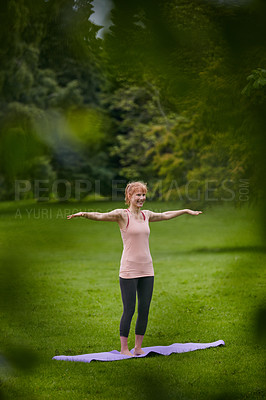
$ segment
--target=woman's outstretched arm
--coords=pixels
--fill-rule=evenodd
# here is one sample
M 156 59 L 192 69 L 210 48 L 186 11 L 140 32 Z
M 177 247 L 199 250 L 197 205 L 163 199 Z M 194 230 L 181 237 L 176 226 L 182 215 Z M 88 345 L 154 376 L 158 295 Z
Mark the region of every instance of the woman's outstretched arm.
M 117 209 L 109 212 L 104 213 L 96 212 L 81 212 L 67 216 L 67 219 L 70 219 L 78 217 L 82 217 L 97 221 L 105 221 L 118 222 L 122 217 L 122 212 L 125 211 L 121 209 Z
M 194 215 L 198 215 L 202 213 L 202 211 L 195 211 L 188 209 L 182 209 L 184 210 L 168 211 L 160 213 L 156 213 L 151 211 L 148 211 L 149 215 L 149 221 L 151 222 L 155 222 L 159 221 L 168 220 L 179 216 L 185 214 Z

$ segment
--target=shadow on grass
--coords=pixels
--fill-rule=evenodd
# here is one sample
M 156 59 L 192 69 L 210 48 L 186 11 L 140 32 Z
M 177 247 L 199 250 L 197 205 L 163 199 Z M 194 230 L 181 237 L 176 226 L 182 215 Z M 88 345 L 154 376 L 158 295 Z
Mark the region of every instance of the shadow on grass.
M 266 246 L 245 246 L 231 247 L 225 246 L 227 247 L 218 247 L 210 248 L 206 247 L 198 248 L 187 250 L 182 250 L 178 251 L 179 254 L 183 254 L 204 253 L 214 253 L 212 254 L 219 253 L 241 253 L 239 252 L 247 253 L 251 252 L 252 253 L 266 253 Z

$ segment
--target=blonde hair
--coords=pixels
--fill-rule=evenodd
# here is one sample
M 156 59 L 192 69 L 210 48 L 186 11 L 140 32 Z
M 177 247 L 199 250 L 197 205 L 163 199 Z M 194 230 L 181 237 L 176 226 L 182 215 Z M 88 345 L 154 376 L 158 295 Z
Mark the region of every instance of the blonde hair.
M 130 205 L 130 197 L 136 192 L 138 188 L 141 188 L 146 194 L 147 192 L 147 184 L 141 181 L 138 181 L 134 182 L 129 182 L 126 187 L 125 192 L 125 204 Z

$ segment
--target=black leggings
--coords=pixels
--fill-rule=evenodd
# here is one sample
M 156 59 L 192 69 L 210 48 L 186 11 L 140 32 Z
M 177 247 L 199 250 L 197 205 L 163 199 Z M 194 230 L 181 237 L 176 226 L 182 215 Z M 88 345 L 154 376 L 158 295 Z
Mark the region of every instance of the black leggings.
M 120 323 L 120 336 L 128 337 L 130 329 L 131 321 L 135 311 L 136 297 L 136 291 L 138 296 L 138 316 L 136 324 L 135 333 L 138 335 L 144 335 L 147 327 L 149 310 L 153 289 L 154 280 L 154 276 L 147 276 L 149 277 L 131 278 L 129 279 L 119 278 L 122 298 L 123 304 L 123 314 Z

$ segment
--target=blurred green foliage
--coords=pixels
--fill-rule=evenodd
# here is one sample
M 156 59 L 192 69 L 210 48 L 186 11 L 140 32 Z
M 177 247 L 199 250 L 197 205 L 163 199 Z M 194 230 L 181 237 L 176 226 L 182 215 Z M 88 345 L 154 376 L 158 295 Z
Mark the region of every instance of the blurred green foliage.
M 93 12 L 92 0 L 2 0 L 0 12 L 0 200 L 15 200 L 16 181 L 29 182 L 29 190 L 22 191 L 21 198 L 54 199 L 54 181 L 59 180 L 63 184 L 57 186 L 59 198 L 64 198 L 67 182 L 70 188 L 69 197 L 79 200 L 99 190 L 102 196 L 112 196 L 112 180 L 123 181 L 139 179 L 148 181 L 150 197 L 203 203 L 206 199 L 206 181 L 211 183 L 209 195 L 214 200 L 223 199 L 239 202 L 239 197 L 230 195 L 239 192 L 239 182 L 248 182 L 248 197 L 265 199 L 266 99 L 266 5 L 264 0 L 236 1 L 194 0 L 114 0 L 110 17 L 112 25 L 103 38 L 96 36 L 101 27 L 92 23 L 90 19 Z M 4 220 L 6 239 L 2 239 L 0 304 L 7 319 L 3 328 L 6 350 L 1 350 L 2 358 L 19 369 L 27 371 L 35 366 L 37 352 L 31 353 L 30 330 L 24 328 L 31 325 L 31 313 L 35 310 L 36 292 L 40 296 L 33 326 L 42 338 L 41 329 L 45 322 L 41 319 L 42 307 L 47 298 L 43 292 L 51 287 L 47 270 L 41 271 L 44 256 L 54 258 L 53 245 L 57 252 L 56 262 L 63 271 L 61 261 L 67 246 L 71 252 L 76 235 L 65 241 L 63 225 L 52 223 L 45 235 L 38 220 L 34 229 L 29 224 L 27 233 L 18 225 L 8 233 L 8 222 Z M 257 334 L 255 341 L 265 344 L 265 302 L 260 303 L 254 324 Z M 83 235 L 85 242 L 79 242 L 86 254 L 84 258 L 87 264 L 88 251 L 95 253 L 95 246 L 88 245 L 87 236 Z M 234 220 L 234 212 L 226 220 L 225 240 Z M 216 226 L 210 218 L 210 240 L 217 238 Z M 247 267 L 246 281 L 250 283 L 249 274 L 256 276 L 251 260 Z M 266 225 L 266 214 L 263 207 L 256 218 Z M 163 395 L 152 380 L 151 395 Z M 242 308 L 248 303 L 248 295 L 237 299 Z M 57 309 L 54 305 L 48 316 L 57 320 Z M 77 261 L 75 253 L 68 271 L 76 269 Z M 169 231 L 168 242 L 176 247 L 173 233 Z M 243 270 L 241 265 L 235 279 L 243 283 L 239 278 Z M 237 230 L 233 242 L 238 247 L 239 241 Z M 42 191 L 36 191 L 36 182 L 41 182 Z M 16 332 L 11 340 L 8 335 L 9 329 Z M 102 252 L 102 257 L 110 259 L 109 252 Z M 163 263 L 167 261 L 164 253 L 159 253 Z M 248 232 L 244 224 L 239 232 Z M 224 220 L 226 214 L 222 210 L 220 219 Z M 52 322 L 47 329 L 49 339 Z M 194 263 L 198 268 L 198 253 Z M 239 342 L 234 353 L 239 354 Z M 186 198 L 189 184 L 190 199 Z M 58 266 L 52 264 L 54 274 Z M 102 226 L 99 235 L 102 244 Z M 46 286 L 42 286 L 42 279 L 46 280 Z M 99 336 L 93 324 L 93 332 Z M 52 247 L 45 250 L 47 243 Z M 233 285 L 232 293 L 237 293 Z
M 264 175 L 265 125 L 265 85 L 266 43 L 265 4 L 262 0 L 226 2 L 201 0 L 185 1 L 130 1 L 114 0 L 110 16 L 112 25 L 103 38 L 96 35 L 101 28 L 90 21 L 93 11 L 92 1 L 83 0 L 42 0 L 37 2 L 32 0 L 5 1 L 0 12 L 1 67 L 0 72 L 0 141 L 1 151 L 0 182 L 1 188 L 0 199 L 14 199 L 15 180 L 23 179 L 32 182 L 31 194 L 25 193 L 25 197 L 34 196 L 34 180 L 46 180 L 50 199 L 54 197 L 52 188 L 55 179 L 67 179 L 71 187 L 71 197 L 75 197 L 75 180 L 88 180 L 87 195 L 95 191 L 95 181 L 101 181 L 101 194 L 111 196 L 113 180 L 143 179 L 149 183 L 151 192 L 164 199 L 186 199 L 187 185 L 193 182 L 192 198 L 200 189 L 203 202 L 206 182 L 213 182 L 212 193 L 215 199 L 227 199 L 231 189 L 235 194 L 242 179 L 249 181 L 249 198 L 265 197 L 265 189 L 261 183 Z

